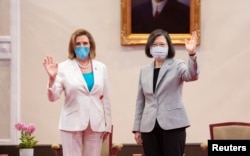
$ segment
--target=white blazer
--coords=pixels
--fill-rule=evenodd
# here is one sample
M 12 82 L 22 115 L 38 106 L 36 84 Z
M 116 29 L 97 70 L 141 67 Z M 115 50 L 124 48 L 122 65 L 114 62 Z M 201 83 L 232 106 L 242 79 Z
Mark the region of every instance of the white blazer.
M 106 66 L 102 63 L 96 60 L 92 60 L 94 79 L 94 85 L 91 91 L 89 92 L 87 85 L 83 77 L 80 69 L 75 59 L 71 60 L 69 59 L 58 64 L 58 73 L 56 77 L 55 82 L 52 87 L 48 89 L 48 97 L 51 102 L 55 101 L 60 98 L 61 93 L 64 92 L 65 97 L 64 104 L 61 110 L 59 125 L 59 130 L 74 131 L 81 131 L 86 129 L 89 123 L 93 131 L 100 132 L 105 132 L 103 131 L 111 132 L 111 107 L 108 92 L 108 81 L 107 70 Z

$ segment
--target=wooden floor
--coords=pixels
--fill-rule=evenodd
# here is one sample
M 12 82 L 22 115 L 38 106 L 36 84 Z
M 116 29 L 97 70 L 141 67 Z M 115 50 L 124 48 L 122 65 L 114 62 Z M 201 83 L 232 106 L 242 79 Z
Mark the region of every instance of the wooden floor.
M 136 144 L 124 144 L 122 150 L 120 151 L 118 156 L 132 156 L 132 154 L 137 153 L 142 153 L 143 155 L 143 151 L 141 146 L 137 146 Z M 200 145 L 200 143 L 193 143 L 191 144 L 186 144 L 185 151 L 185 156 L 205 156 L 205 153 L 201 150 Z M 51 145 L 37 145 L 34 150 L 34 156 L 53 156 L 54 154 L 52 148 L 51 150 Z M 0 145 L 0 154 L 8 154 L 8 156 L 19 156 L 19 148 L 15 145 Z M 58 156 L 62 156 L 62 151 L 61 153 L 60 151 Z
M 204 152 L 204 151 L 201 150 L 200 143 L 188 143 L 190 144 L 186 144 L 185 151 L 185 156 L 206 156 Z M 119 156 L 133 156 L 131 155 L 135 153 L 142 154 L 143 154 L 143 150 L 141 146 L 138 146 L 134 144 L 124 144 L 123 148 L 122 149 L 119 154 Z

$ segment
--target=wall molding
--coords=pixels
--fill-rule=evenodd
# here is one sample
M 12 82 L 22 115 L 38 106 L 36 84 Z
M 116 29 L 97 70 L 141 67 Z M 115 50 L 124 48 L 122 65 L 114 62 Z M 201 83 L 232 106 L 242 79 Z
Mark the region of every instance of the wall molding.
M 10 15 L 10 36 L 0 36 L 0 62 L 2 58 L 3 59 L 9 59 L 10 61 L 10 71 L 11 75 L 10 82 L 10 108 L 9 112 L 10 122 L 8 129 L 9 129 L 9 134 L 10 134 L 8 138 L 0 138 L 0 145 L 17 144 L 19 136 L 18 133 L 13 127 L 18 120 L 19 122 L 20 116 L 20 90 L 19 92 L 20 86 L 20 66 L 19 62 L 20 46 L 20 0 L 10 0 L 10 9 L 9 7 Z
M 9 36 L 0 36 L 0 59 L 10 59 L 11 57 L 11 37 Z

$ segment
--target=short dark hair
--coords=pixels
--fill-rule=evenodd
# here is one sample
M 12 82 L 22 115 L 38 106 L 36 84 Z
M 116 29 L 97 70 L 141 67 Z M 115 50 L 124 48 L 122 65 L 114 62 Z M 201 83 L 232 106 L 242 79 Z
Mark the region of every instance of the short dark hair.
M 168 53 L 167 58 L 173 58 L 175 55 L 175 50 L 170 37 L 167 31 L 165 31 L 161 29 L 157 29 L 153 31 L 152 31 L 149 36 L 147 40 L 147 42 L 145 48 L 145 53 L 147 57 L 151 58 L 153 57 L 150 53 L 150 48 L 154 41 L 155 41 L 156 37 L 163 35 L 166 39 L 169 49 L 168 48 Z
M 74 32 L 73 33 L 70 38 L 68 50 L 68 57 L 69 59 L 73 59 L 76 58 L 76 55 L 74 50 L 76 45 L 76 38 L 80 36 L 85 35 L 88 37 L 90 44 L 90 50 L 89 57 L 92 59 L 96 57 L 96 47 L 94 39 L 92 36 L 87 30 L 83 29 L 78 29 Z

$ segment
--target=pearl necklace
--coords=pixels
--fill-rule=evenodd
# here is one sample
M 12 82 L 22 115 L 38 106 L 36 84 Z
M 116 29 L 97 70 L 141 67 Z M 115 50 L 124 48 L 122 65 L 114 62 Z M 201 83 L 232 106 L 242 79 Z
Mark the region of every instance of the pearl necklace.
M 82 65 L 78 62 L 77 62 L 80 68 L 85 69 L 87 69 L 90 65 L 90 60 L 86 66 Z

